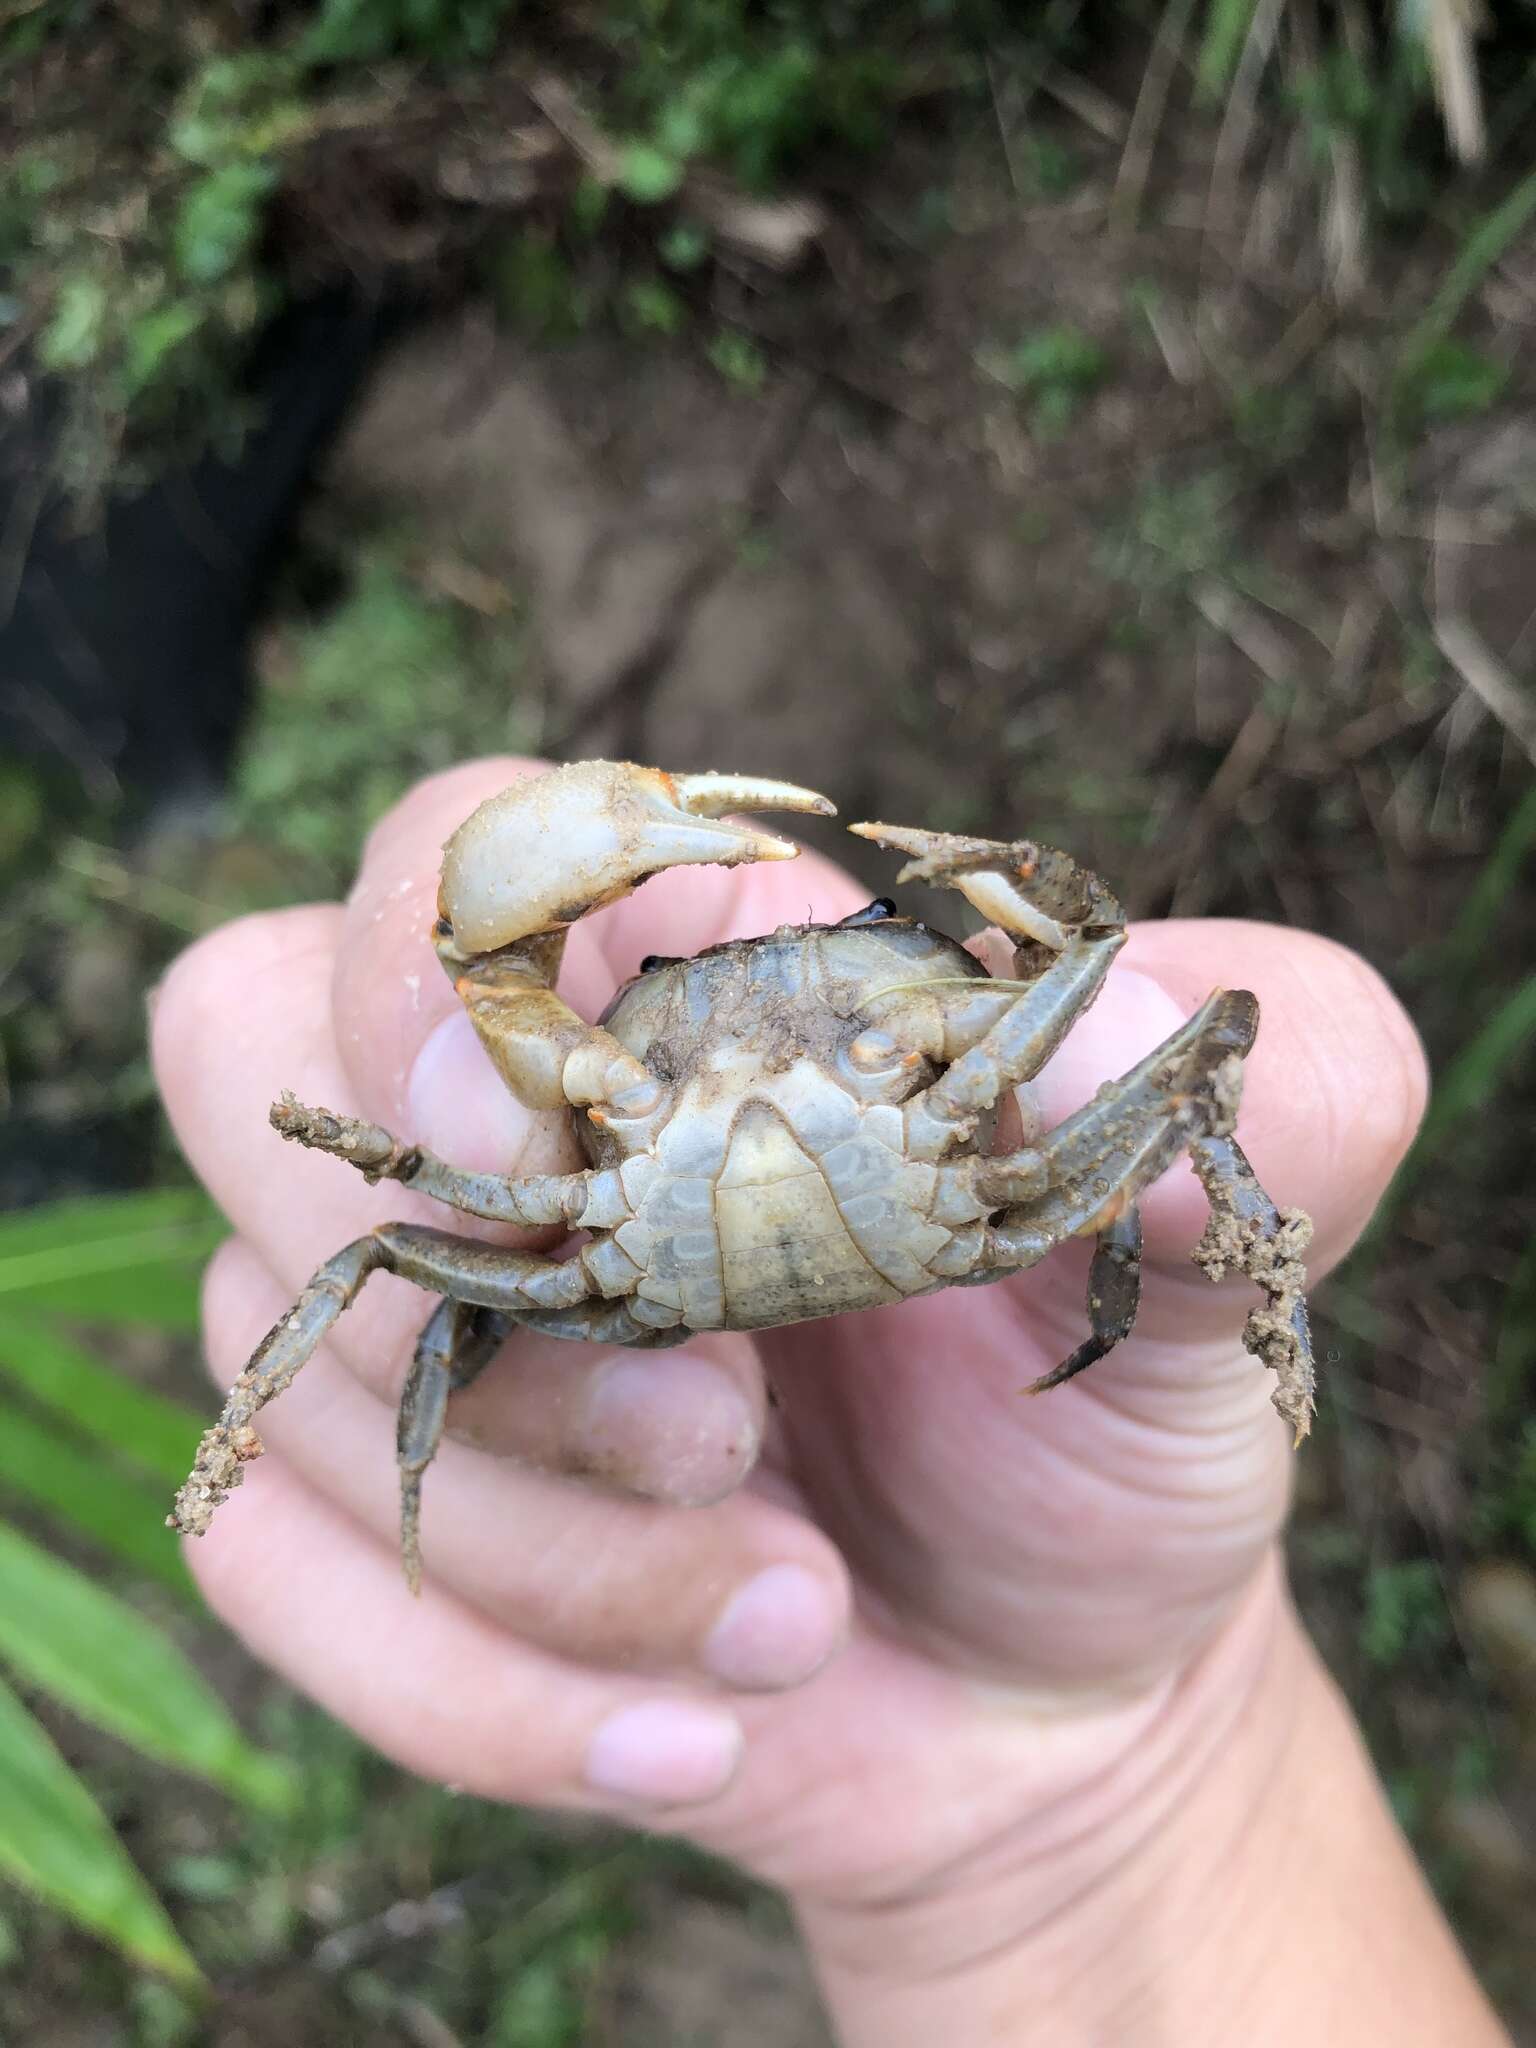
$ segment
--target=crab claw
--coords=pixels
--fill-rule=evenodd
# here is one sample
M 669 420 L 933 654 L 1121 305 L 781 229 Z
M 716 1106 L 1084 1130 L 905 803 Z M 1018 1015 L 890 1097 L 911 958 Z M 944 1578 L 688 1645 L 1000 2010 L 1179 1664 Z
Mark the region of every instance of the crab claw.
M 1116 928 L 1124 924 L 1124 910 L 1099 878 L 1064 854 L 1030 841 L 1001 842 L 865 821 L 848 826 L 851 833 L 912 857 L 898 874 L 898 882 L 921 881 L 959 890 L 981 914 L 1010 934 L 1025 935 L 1057 951 L 1065 947 L 1070 931 L 1086 926 Z
M 793 857 L 799 849 L 791 842 L 722 817 L 728 811 L 772 809 L 833 816 L 834 805 L 814 792 L 770 779 L 705 773 L 674 775 L 630 763 L 587 760 L 523 780 L 482 804 L 446 843 L 439 902 L 458 950 L 470 955 L 492 951 L 529 936 L 561 931 L 590 910 L 617 899 L 655 873 L 680 864 L 736 864 Z

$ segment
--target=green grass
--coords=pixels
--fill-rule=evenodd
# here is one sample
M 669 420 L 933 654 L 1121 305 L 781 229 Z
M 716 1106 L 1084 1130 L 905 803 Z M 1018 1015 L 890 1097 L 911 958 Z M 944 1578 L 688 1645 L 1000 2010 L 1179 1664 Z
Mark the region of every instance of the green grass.
M 884 149 L 909 110 L 942 107 L 946 117 L 990 123 L 999 79 L 1031 87 L 1056 56 L 1085 62 L 1095 46 L 1076 9 L 1060 3 L 1023 15 L 992 0 L 846 0 L 831 9 L 803 0 L 610 0 L 558 22 L 500 0 L 333 0 L 273 10 L 258 35 L 206 7 L 194 8 L 186 34 L 141 33 L 92 0 L 43 0 L 0 23 L 0 53 L 31 86 L 0 190 L 0 261 L 12 283 L 0 318 L 31 332 L 40 362 L 64 380 L 67 399 L 55 457 L 60 477 L 82 495 L 142 480 L 176 447 L 235 446 L 249 416 L 239 377 L 254 338 L 295 287 L 281 224 L 284 193 L 309 190 L 335 133 L 361 132 L 377 147 L 399 128 L 403 163 L 445 93 L 466 111 L 459 132 L 500 128 L 517 82 L 554 65 L 568 81 L 595 138 L 582 175 L 533 205 L 483 201 L 470 234 L 470 259 L 511 319 L 554 339 L 602 313 L 668 336 L 681 326 L 671 303 L 621 278 L 639 244 L 643 269 L 691 237 L 691 265 L 707 259 L 711 236 L 678 205 L 690 170 L 705 165 L 751 194 L 771 194 Z M 1275 57 L 1258 79 L 1269 111 L 1289 110 L 1325 179 L 1341 140 L 1360 154 L 1367 204 L 1386 220 L 1420 216 L 1436 202 L 1429 63 L 1404 27 L 1368 55 L 1330 25 L 1309 67 Z M 1404 340 L 1399 378 L 1405 406 L 1450 388 L 1424 359 L 1450 335 L 1473 290 L 1536 208 L 1530 178 L 1473 221 L 1434 301 Z M 1002 352 L 1003 377 L 1030 391 L 1037 429 L 1061 434 L 1105 367 L 1066 326 Z M 1194 102 L 1213 124 L 1233 91 L 1255 16 L 1253 0 L 1213 0 L 1196 11 Z M 326 218 L 329 170 L 322 177 L 302 269 L 431 279 L 433 260 L 359 256 L 348 220 Z M 1050 197 L 1077 181 L 1076 159 L 1054 125 L 1030 117 L 1012 141 L 1012 172 L 1023 198 Z M 457 252 L 471 217 L 461 205 L 447 212 L 429 180 L 418 192 L 423 229 Z M 569 262 L 600 230 L 622 273 L 577 281 Z M 1120 31 L 1134 47 L 1148 34 L 1141 12 L 1125 8 Z M 47 61 L 65 42 L 91 60 L 72 70 Z M 368 210 L 367 171 L 347 204 Z

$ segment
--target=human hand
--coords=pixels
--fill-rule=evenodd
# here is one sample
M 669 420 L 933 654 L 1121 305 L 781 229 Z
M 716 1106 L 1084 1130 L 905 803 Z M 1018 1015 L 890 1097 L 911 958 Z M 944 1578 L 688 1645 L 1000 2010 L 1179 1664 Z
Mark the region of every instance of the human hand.
M 379 1277 L 262 1423 L 269 1451 L 190 1557 L 210 1600 L 265 1658 L 408 1767 L 495 1799 L 595 1809 L 686 1833 L 784 1887 L 812 1922 L 921 1916 L 938 1968 L 994 1926 L 973 1904 L 1007 1870 L 1007 1913 L 1027 1919 L 1085 1884 L 1240 1711 L 1289 1625 L 1274 1559 L 1292 1457 L 1266 1375 L 1240 1347 L 1248 1284 L 1211 1288 L 1188 1263 L 1206 1213 L 1197 1182 L 1180 1166 L 1145 1196 L 1146 1279 L 1137 1335 L 1076 1382 L 1031 1402 L 1019 1390 L 1081 1340 L 1087 1245 L 1066 1247 L 1022 1278 L 758 1336 L 701 1337 L 672 1352 L 619 1353 L 522 1337 L 453 1407 L 453 1433 L 426 1480 L 423 1596 L 411 1599 L 398 1566 L 392 1408 L 429 1300 L 397 1279 Z M 579 1164 L 561 1120 L 530 1116 L 505 1093 L 482 1054 L 428 943 L 442 840 L 519 765 L 477 762 L 420 785 L 376 830 L 350 903 L 253 917 L 206 938 L 173 967 L 155 1009 L 155 1062 L 181 1144 L 236 1226 L 207 1279 L 207 1339 L 212 1376 L 225 1386 L 324 1256 L 387 1217 L 447 1222 L 441 1209 L 275 1143 L 265 1113 L 280 1090 L 378 1121 L 468 1169 L 548 1172 Z M 1147 1051 L 1219 984 L 1253 988 L 1263 1007 L 1238 1132 L 1269 1192 L 1315 1217 L 1314 1280 L 1353 1242 L 1413 1132 L 1424 1097 L 1423 1061 L 1410 1027 L 1375 974 L 1330 942 L 1273 928 L 1212 921 L 1142 926 L 1034 1092 L 1051 1123 Z M 574 928 L 560 988 L 588 1016 L 649 952 L 680 953 L 806 916 L 835 920 L 866 900 L 849 877 L 809 854 L 791 865 L 676 871 Z

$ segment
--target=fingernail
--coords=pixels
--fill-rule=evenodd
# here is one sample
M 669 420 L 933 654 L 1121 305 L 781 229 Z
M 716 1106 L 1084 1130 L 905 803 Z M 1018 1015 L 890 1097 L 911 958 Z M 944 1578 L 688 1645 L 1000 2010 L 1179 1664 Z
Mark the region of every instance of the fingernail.
M 705 1642 L 702 1661 L 712 1675 L 730 1686 L 748 1690 L 780 1689 L 802 1683 L 820 1669 L 835 1650 L 842 1631 L 842 1612 L 826 1580 L 802 1566 L 786 1563 L 770 1567 L 746 1582 L 729 1600 Z
M 474 1171 L 506 1171 L 508 1161 L 516 1158 L 527 1137 L 530 1117 L 500 1081 L 463 1010 L 446 1016 L 429 1035 L 416 1058 L 407 1091 L 411 1138 L 458 1166 Z
M 594 1470 L 649 1497 L 682 1505 L 701 1505 L 727 1496 L 752 1469 L 760 1444 L 760 1422 L 743 1388 L 716 1362 L 687 1350 L 620 1356 L 595 1378 L 588 1397 L 584 1435 Z
M 734 1716 L 724 1709 L 679 1699 L 658 1699 L 623 1708 L 599 1725 L 590 1742 L 585 1761 L 585 1782 L 598 1793 L 657 1804 L 682 1804 L 708 1800 L 724 1790 L 737 1770 L 744 1747 L 743 1731 Z

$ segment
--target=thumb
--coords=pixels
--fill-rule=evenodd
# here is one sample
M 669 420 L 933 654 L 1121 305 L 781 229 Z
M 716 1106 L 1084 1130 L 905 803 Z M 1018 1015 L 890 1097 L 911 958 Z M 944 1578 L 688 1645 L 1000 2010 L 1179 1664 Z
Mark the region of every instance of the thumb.
M 946 1293 L 770 1339 L 766 1345 L 800 1475 L 850 1559 L 883 1606 L 945 1656 L 1001 1676 L 1067 1688 L 1138 1685 L 1181 1664 L 1232 1610 L 1282 1526 L 1292 1461 L 1287 1432 L 1269 1404 L 1273 1381 L 1240 1344 L 1254 1289 L 1243 1279 L 1212 1288 L 1188 1261 L 1208 1213 L 1195 1176 L 1179 1165 L 1144 1197 L 1147 1269 L 1136 1334 L 1071 1383 L 1030 1401 L 1019 1390 L 1070 1352 L 1086 1333 L 1087 1245 L 1075 1242 L 1002 1286 Z M 1094 1009 L 1079 1023 L 1037 1084 L 1045 1122 L 1054 1123 L 1148 1051 L 1217 986 L 1252 988 L 1263 1011 L 1247 1069 L 1237 1135 L 1275 1201 L 1309 1210 L 1317 1222 L 1315 1279 L 1354 1242 L 1409 1141 L 1425 1100 L 1424 1064 L 1411 1028 L 1381 978 L 1346 950 L 1307 935 L 1248 924 L 1190 922 L 1139 928 Z

